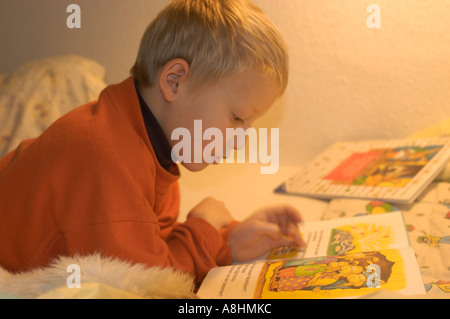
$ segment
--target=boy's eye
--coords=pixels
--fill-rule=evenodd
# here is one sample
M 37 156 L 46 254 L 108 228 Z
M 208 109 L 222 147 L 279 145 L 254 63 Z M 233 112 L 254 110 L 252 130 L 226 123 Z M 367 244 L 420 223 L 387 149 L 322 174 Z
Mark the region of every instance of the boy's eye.
M 244 120 L 237 116 L 235 116 L 233 117 L 235 122 L 242 122 L 240 123 L 244 122 Z

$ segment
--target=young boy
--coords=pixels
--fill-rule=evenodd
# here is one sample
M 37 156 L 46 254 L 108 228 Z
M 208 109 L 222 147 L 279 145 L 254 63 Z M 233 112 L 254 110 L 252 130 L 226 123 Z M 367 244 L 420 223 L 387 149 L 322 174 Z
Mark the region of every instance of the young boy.
M 25 141 L 15 150 L 0 160 L 0 265 L 14 273 L 47 265 L 52 259 L 62 255 L 88 255 L 96 252 L 149 266 L 173 267 L 192 274 L 200 282 L 211 267 L 254 258 L 277 247 L 289 245 L 304 246 L 297 227 L 301 217 L 296 210 L 286 205 L 262 209 L 242 222 L 235 222 L 223 204 L 209 197 L 193 209 L 184 223 L 177 222 L 180 196 L 178 190 L 179 169 L 171 158 L 171 150 L 175 143 L 170 137 L 174 129 L 183 127 L 193 130 L 194 120 L 202 120 L 203 128 L 247 128 L 257 118 L 266 112 L 287 86 L 288 58 L 284 42 L 276 29 L 254 4 L 242 0 L 175 0 L 151 24 L 144 34 L 131 77 L 119 84 L 107 87 L 96 102 L 77 108 L 57 121 L 38 138 Z M 180 163 L 190 170 L 199 171 L 209 164 L 204 160 L 200 163 Z M 227 156 L 225 151 L 212 156 Z

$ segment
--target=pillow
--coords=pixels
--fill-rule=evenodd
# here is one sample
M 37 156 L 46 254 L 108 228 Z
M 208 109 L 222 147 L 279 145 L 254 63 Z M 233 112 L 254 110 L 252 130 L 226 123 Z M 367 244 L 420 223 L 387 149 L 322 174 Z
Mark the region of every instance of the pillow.
M 24 140 L 38 136 L 54 121 L 74 108 L 97 99 L 101 90 L 106 87 L 105 79 L 105 69 L 99 63 L 81 56 L 69 55 L 38 60 L 22 65 L 10 74 L 4 74 L 0 76 L 0 157 L 14 149 Z

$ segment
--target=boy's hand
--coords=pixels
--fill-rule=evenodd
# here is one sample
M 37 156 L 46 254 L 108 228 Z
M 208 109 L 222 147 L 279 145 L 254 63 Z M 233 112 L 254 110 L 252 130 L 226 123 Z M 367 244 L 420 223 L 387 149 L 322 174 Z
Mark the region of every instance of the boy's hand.
M 211 197 L 208 197 L 201 202 L 190 211 L 187 217 L 188 218 L 196 217 L 205 220 L 218 230 L 230 224 L 233 220 L 233 218 L 223 202 L 217 200 Z
M 229 237 L 230 248 L 233 261 L 237 262 L 241 262 L 253 259 L 271 251 L 276 248 L 289 246 L 293 246 L 302 248 L 306 247 L 306 243 L 302 238 L 298 228 L 298 223 L 302 222 L 301 216 L 297 210 L 290 206 L 276 206 L 261 209 L 245 220 L 235 226 L 231 231 Z

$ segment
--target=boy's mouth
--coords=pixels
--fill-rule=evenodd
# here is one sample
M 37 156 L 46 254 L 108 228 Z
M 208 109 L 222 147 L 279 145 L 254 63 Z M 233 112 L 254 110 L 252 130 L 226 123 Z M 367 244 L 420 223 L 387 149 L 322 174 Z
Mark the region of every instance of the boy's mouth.
M 223 158 L 219 156 L 211 155 L 210 160 L 211 161 L 207 161 L 210 163 L 214 165 L 216 165 L 222 162 L 223 160 Z

